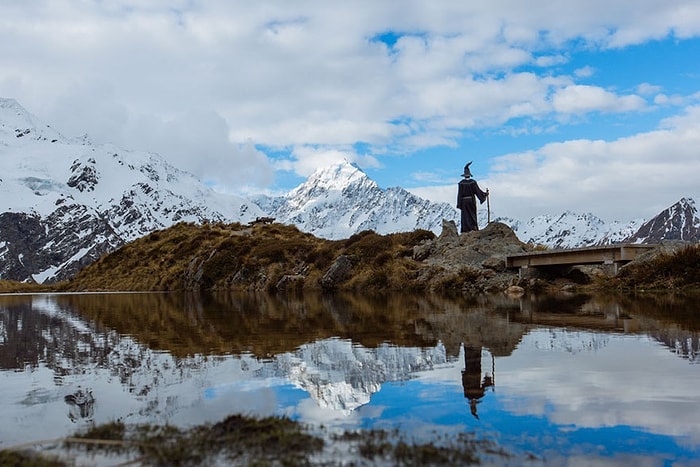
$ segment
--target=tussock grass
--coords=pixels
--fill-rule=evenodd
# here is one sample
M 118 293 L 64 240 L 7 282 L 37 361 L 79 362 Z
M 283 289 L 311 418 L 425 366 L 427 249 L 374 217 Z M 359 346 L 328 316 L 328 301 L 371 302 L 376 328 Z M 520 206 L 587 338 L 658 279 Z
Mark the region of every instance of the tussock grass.
M 329 434 L 311 433 L 307 427 L 284 417 L 266 417 L 260 418 L 232 415 L 215 424 L 205 424 L 183 429 L 168 425 L 126 425 L 118 421 L 96 426 L 63 440 L 63 445 L 73 453 L 83 451 L 93 454 L 114 454 L 132 459 L 126 465 L 210 465 L 214 464 L 295 466 L 306 465 L 474 465 L 487 458 L 502 462 L 513 457 L 490 441 L 477 439 L 474 434 L 462 433 L 452 437 L 435 434 L 435 442 L 419 443 L 406 440 L 406 436 L 397 430 L 360 430 Z M 71 465 L 54 456 L 30 451 L 0 450 L 0 464 L 45 467 Z
M 649 261 L 634 262 L 622 268 L 616 279 L 609 284 L 617 287 L 635 289 L 658 289 L 662 290 L 673 289 L 696 288 L 700 287 L 700 244 L 686 246 L 671 254 L 661 254 Z
M 300 231 L 294 226 L 278 224 L 247 226 L 239 224 L 209 224 L 198 226 L 191 223 L 179 223 L 167 229 L 155 232 L 126 245 L 82 270 L 73 280 L 61 285 L 62 290 L 148 291 L 252 289 L 274 291 L 280 283 L 297 290 L 320 288 L 320 280 L 338 256 L 345 255 L 353 260 L 353 274 L 337 288 L 379 290 L 413 288 L 419 287 L 409 281 L 415 278 L 418 265 L 411 257 L 414 246 L 424 240 L 435 238 L 434 233 L 424 230 L 382 236 L 372 231 L 364 231 L 340 241 L 325 240 Z M 284 282 L 284 276 L 293 276 L 294 280 Z
M 26 283 L 14 281 L 4 280 L 0 280 L 0 293 L 30 293 L 41 292 L 51 290 L 51 287 L 40 284 L 32 283 Z

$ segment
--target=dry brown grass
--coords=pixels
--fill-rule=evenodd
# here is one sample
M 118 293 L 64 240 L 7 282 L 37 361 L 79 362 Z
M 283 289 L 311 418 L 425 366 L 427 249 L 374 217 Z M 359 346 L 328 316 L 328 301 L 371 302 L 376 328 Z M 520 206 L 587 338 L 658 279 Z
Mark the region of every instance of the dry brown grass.
M 372 231 L 364 231 L 341 241 L 328 241 L 300 231 L 294 226 L 274 224 L 249 227 L 238 224 L 210 224 L 199 226 L 189 223 L 180 223 L 167 229 L 155 232 L 126 245 L 84 269 L 70 282 L 61 286 L 62 290 L 90 290 L 127 291 L 252 289 L 261 290 L 274 290 L 285 275 L 301 279 L 286 283 L 296 290 L 320 288 L 320 280 L 338 256 L 345 255 L 351 258 L 354 265 L 352 277 L 338 288 L 377 290 L 415 288 L 410 282 L 415 277 L 418 264 L 411 259 L 413 247 L 422 240 L 434 238 L 434 234 L 425 230 L 389 235 L 380 235 Z
M 622 269 L 617 277 L 609 284 L 619 287 L 628 288 L 665 289 L 700 288 L 700 245 L 695 244 L 681 249 L 672 254 L 661 254 L 652 260 L 632 263 Z
M 31 283 L 27 283 L 5 280 L 0 280 L 0 293 L 32 293 L 52 291 L 52 287 L 46 285 Z

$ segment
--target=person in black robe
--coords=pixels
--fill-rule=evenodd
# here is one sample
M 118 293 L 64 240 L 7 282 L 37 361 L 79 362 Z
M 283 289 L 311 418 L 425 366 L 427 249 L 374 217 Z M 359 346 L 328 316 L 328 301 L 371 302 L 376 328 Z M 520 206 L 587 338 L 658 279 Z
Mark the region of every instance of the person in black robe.
M 487 189 L 484 193 L 478 185 L 476 181 L 472 179 L 472 175 L 469 167 L 472 162 L 468 162 L 464 169 L 463 178 L 458 185 L 457 207 L 461 212 L 461 233 L 478 230 L 476 197 L 482 204 L 490 193 Z

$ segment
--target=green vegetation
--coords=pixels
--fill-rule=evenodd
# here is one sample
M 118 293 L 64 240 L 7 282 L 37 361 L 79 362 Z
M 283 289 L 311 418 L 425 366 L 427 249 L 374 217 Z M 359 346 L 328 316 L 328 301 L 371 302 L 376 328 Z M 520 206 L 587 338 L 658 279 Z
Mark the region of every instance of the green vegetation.
M 700 245 L 689 245 L 678 250 L 674 253 L 668 253 L 660 254 L 649 261 L 635 261 L 624 267 L 615 278 L 607 282 L 607 286 L 630 290 L 665 290 L 696 289 L 700 288 Z
M 309 429 L 287 418 L 281 417 L 257 418 L 233 415 L 218 423 L 199 425 L 186 430 L 167 425 L 161 426 L 144 425 L 128 426 L 119 421 L 93 427 L 72 437 L 62 440 L 63 452 L 110 455 L 129 460 L 126 464 L 151 465 L 209 465 L 213 463 L 229 463 L 237 465 L 282 466 L 319 465 L 364 465 L 377 463 L 391 465 L 453 465 L 478 464 L 484 456 L 496 457 L 502 460 L 510 456 L 491 442 L 477 439 L 473 434 L 462 433 L 453 438 L 436 435 L 436 443 L 418 443 L 406 441 L 398 431 L 373 430 L 348 432 L 328 435 L 310 433 Z M 53 454 L 49 455 L 9 449 L 0 451 L 0 465 L 15 465 L 45 467 L 72 465 Z

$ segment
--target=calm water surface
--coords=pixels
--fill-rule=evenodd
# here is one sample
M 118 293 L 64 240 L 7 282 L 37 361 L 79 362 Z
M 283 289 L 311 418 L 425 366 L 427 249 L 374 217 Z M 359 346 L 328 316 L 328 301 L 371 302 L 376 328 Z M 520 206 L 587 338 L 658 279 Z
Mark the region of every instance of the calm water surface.
M 87 425 L 111 421 L 167 423 L 183 426 L 219 421 L 230 414 L 283 415 L 330 431 L 360 428 L 397 428 L 412 440 L 427 441 L 466 432 L 493 441 L 517 458 L 550 465 L 579 464 L 700 465 L 700 312 L 697 300 L 667 296 L 617 300 L 580 296 L 515 299 L 500 297 L 452 300 L 436 297 L 397 295 L 367 298 L 355 295 L 311 296 L 296 298 L 243 294 L 206 295 L 156 294 L 73 294 L 59 295 L 0 296 L 0 448 L 68 435 Z

